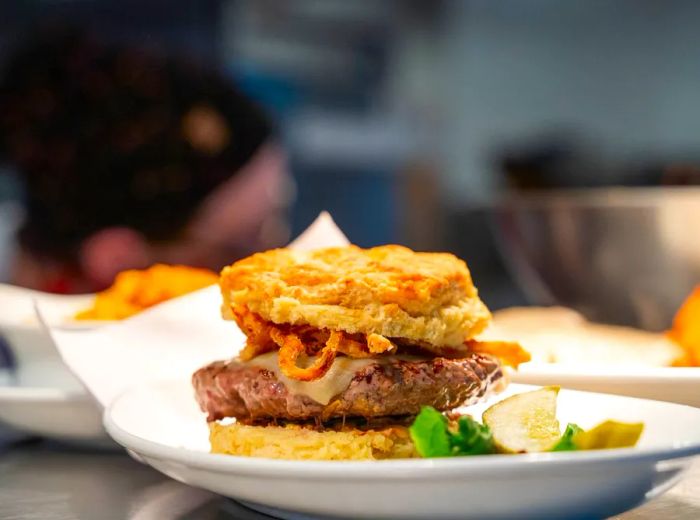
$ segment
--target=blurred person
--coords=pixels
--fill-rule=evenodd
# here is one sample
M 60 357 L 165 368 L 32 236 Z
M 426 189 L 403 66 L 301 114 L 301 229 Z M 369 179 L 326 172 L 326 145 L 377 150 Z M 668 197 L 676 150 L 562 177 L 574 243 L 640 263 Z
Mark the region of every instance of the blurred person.
M 283 218 L 287 177 L 283 152 L 275 142 L 269 121 L 257 107 L 221 75 L 188 62 L 151 54 L 137 49 L 102 44 L 79 30 L 47 32 L 25 44 L 9 59 L 0 82 L 0 160 L 12 164 L 25 188 L 26 218 L 17 236 L 18 252 L 12 266 L 12 283 L 45 291 L 67 293 L 99 290 L 110 284 L 118 272 L 130 268 L 143 268 L 157 262 L 178 263 L 215 269 L 254 250 L 278 245 L 286 239 Z

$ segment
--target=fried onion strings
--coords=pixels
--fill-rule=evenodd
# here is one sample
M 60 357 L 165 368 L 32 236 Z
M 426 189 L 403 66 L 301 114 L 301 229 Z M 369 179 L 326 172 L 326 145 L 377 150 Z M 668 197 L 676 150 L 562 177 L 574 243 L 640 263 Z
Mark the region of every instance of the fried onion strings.
M 335 360 L 338 344 L 341 338 L 341 334 L 335 331 L 330 333 L 328 340 L 323 348 L 316 357 L 315 361 L 309 366 L 305 368 L 299 367 L 297 364 L 298 357 L 305 352 L 305 347 L 301 340 L 296 334 L 292 333 L 284 334 L 278 329 L 271 329 L 271 337 L 276 344 L 280 347 L 278 355 L 280 369 L 285 376 L 301 381 L 312 381 L 320 378 L 329 370 Z

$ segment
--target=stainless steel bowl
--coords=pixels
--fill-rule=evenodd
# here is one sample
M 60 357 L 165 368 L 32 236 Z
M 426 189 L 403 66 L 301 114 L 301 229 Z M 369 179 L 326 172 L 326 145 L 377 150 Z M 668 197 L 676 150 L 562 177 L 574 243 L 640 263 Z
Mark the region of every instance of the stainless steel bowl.
M 694 286 L 700 282 L 700 188 L 617 188 L 568 191 L 554 191 L 507 196 L 496 204 L 494 217 L 499 246 L 506 262 L 519 284 L 533 304 L 544 305 L 561 304 L 577 309 L 590 319 L 603 322 L 635 326 L 649 330 L 662 330 L 669 327 L 675 312 Z

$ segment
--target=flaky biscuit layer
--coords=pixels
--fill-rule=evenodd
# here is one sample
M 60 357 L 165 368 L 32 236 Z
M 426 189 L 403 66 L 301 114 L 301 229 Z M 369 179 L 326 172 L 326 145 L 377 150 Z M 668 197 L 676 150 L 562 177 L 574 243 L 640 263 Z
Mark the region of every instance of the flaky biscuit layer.
M 367 460 L 413 458 L 418 456 L 407 429 L 402 426 L 386 427 L 381 429 L 364 431 L 348 428 L 342 431 L 325 430 L 325 431 L 293 425 L 281 426 L 252 426 L 235 423 L 226 425 L 215 422 L 209 423 L 211 449 L 212 453 L 280 459 L 303 460 Z
M 224 302 L 224 317 L 231 318 L 231 308 L 245 308 L 267 320 L 280 324 L 310 325 L 317 328 L 344 331 L 349 333 L 378 334 L 382 336 L 456 347 L 481 332 L 488 324 L 490 313 L 478 296 L 466 264 L 449 253 L 417 253 L 403 246 L 388 245 L 367 249 L 351 246 L 302 252 L 285 249 L 278 249 L 256 254 L 235 263 L 222 271 L 220 281 Z

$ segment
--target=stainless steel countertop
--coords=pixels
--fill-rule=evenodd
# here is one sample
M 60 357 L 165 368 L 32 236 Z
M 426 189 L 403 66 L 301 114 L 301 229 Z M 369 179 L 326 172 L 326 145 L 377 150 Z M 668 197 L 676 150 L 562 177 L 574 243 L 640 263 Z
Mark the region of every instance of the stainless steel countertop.
M 0 430 L 0 520 L 30 519 L 53 520 L 95 519 L 164 520 L 174 518 L 209 520 L 213 519 L 270 520 L 269 516 L 256 513 L 229 499 L 179 483 L 132 459 L 121 450 L 96 450 L 60 444 L 51 441 L 29 440 L 12 441 L 3 443 L 3 434 Z
M 228 499 L 178 483 L 150 468 L 133 460 L 120 450 L 100 451 L 63 445 L 49 441 L 16 439 L 0 429 L 0 519 L 38 519 L 47 520 L 102 519 L 156 520 L 174 518 L 263 520 L 271 518 L 252 511 Z M 700 458 L 697 458 L 689 473 L 681 483 L 664 495 L 637 509 L 614 518 L 621 520 L 648 520 L 666 518 L 694 520 L 700 518 Z

